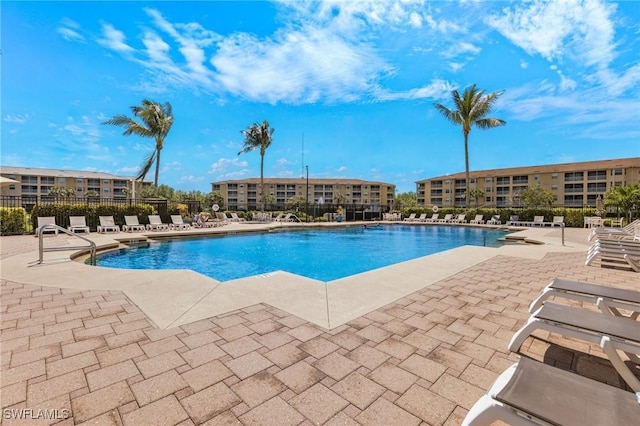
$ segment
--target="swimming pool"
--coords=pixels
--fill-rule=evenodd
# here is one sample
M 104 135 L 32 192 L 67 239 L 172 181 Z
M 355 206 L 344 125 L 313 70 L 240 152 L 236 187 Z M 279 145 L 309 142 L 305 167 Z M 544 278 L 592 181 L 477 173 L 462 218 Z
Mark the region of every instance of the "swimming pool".
M 153 242 L 147 245 L 127 248 L 101 254 L 97 259 L 97 266 L 131 269 L 190 269 L 220 281 L 224 281 L 281 270 L 323 281 L 329 281 L 465 245 L 487 246 L 496 247 L 503 244 L 499 239 L 506 235 L 506 231 L 454 226 L 427 226 L 377 225 L 364 227 L 348 227 L 337 229 L 317 229 L 245 234 L 217 237 L 195 238 Z

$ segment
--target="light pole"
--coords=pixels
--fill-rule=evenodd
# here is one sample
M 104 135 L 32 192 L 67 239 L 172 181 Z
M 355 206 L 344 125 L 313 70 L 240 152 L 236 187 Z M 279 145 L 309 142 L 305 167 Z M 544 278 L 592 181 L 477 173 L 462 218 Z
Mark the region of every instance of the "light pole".
M 306 222 L 308 222 L 308 215 L 309 211 L 308 207 L 309 191 L 309 169 L 307 164 L 306 167 L 306 201 L 305 206 Z

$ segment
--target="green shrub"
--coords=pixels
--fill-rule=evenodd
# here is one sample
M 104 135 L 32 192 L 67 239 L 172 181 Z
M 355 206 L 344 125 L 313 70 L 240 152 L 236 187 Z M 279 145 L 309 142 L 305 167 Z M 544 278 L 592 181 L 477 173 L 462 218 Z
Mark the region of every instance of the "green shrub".
M 0 207 L 0 235 L 12 235 L 23 234 L 25 231 L 25 227 L 28 217 L 25 209 L 21 207 Z
M 143 224 L 148 223 L 148 215 L 157 213 L 154 207 L 148 204 L 128 205 L 114 205 L 83 203 L 76 203 L 72 204 L 64 203 L 54 203 L 43 205 L 36 205 L 31 212 L 31 219 L 34 229 L 37 228 L 37 217 L 55 216 L 57 225 L 66 228 L 69 224 L 69 216 L 84 216 L 87 224 L 91 230 L 95 231 L 99 223 L 99 216 L 113 216 L 115 221 L 116 225 L 120 226 L 124 223 L 124 216 L 138 216 L 140 223 Z

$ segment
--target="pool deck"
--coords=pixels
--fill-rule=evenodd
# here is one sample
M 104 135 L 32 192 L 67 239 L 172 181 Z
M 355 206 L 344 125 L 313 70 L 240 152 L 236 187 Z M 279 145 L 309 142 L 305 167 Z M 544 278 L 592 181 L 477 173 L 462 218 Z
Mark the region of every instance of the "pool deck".
M 509 245 L 499 248 L 463 247 L 326 283 L 283 272 L 278 272 L 221 283 L 192 271 L 134 271 L 94 267 L 68 260 L 74 251 L 47 253 L 45 265 L 32 265 L 37 258 L 37 239 L 32 236 L 0 237 L 1 286 L 0 379 L 2 408 L 65 409 L 73 416 L 60 424 L 252 424 L 352 424 L 356 425 L 459 424 L 467 411 L 516 356 L 507 350 L 508 340 L 527 318 L 528 304 L 552 278 L 557 277 L 638 289 L 638 274 L 584 265 L 588 230 L 567 228 L 562 246 L 559 228 L 526 228 L 514 236 L 544 243 Z M 623 386 L 597 347 L 540 332 L 541 339 L 528 338 L 522 350 L 539 359 L 573 369 L 618 386 Z M 89 235 L 101 247 L 113 247 L 125 241 L 178 234 L 174 231 L 167 233 Z M 236 223 L 202 232 L 232 233 L 298 225 Z M 79 244 L 71 236 L 45 237 L 46 244 Z M 60 422 L 37 420 L 35 425 Z

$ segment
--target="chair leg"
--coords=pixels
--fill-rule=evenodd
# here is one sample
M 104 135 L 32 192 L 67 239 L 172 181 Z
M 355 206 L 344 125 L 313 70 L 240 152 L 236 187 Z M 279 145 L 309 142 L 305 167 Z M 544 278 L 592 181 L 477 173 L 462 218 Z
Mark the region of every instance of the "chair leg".
M 610 361 L 618 373 L 632 389 L 636 393 L 640 394 L 640 381 L 629 369 L 624 363 L 620 357 L 609 336 L 603 336 L 600 345 Z M 634 362 L 638 363 L 638 357 L 636 354 L 624 353 L 631 357 Z

